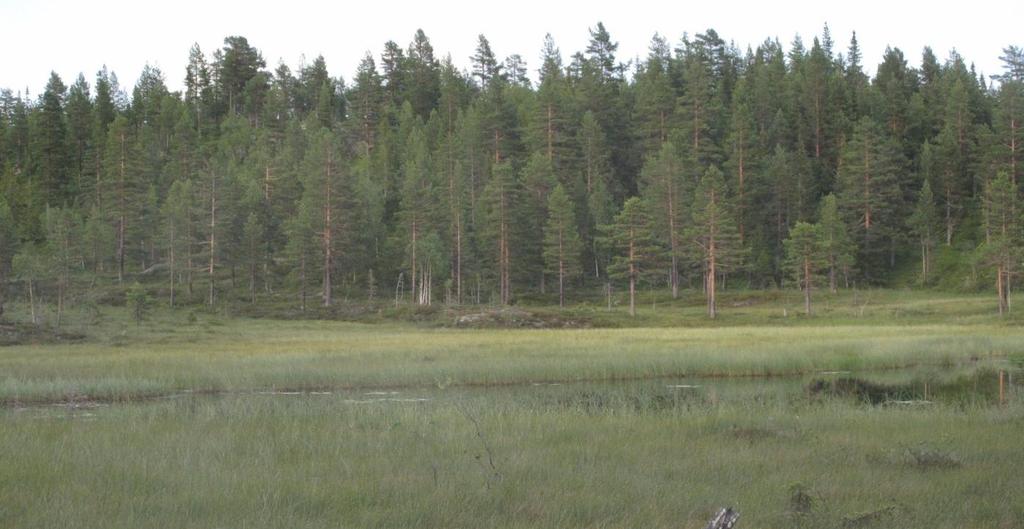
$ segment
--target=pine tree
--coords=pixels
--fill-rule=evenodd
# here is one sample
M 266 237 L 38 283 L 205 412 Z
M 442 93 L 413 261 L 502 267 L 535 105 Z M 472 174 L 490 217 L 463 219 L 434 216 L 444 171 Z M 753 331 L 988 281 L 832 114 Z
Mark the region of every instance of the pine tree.
M 993 126 L 995 138 L 995 149 L 994 155 L 1002 170 L 1008 173 L 1012 185 L 1018 188 L 1021 179 L 1024 175 L 1024 128 L 1024 81 L 1007 79 L 1001 83 L 996 100 L 996 105 L 993 121 Z
M 287 238 L 286 254 L 293 265 L 292 272 L 298 285 L 299 292 L 300 310 L 305 312 L 307 305 L 307 293 L 309 285 L 309 279 L 313 274 L 318 257 L 319 243 L 321 239 L 317 232 L 317 228 L 319 213 L 313 200 L 302 200 L 299 204 L 295 215 L 289 218 L 285 224 L 285 231 Z
M 817 276 L 825 261 L 822 248 L 820 231 L 818 226 L 799 220 L 790 231 L 788 238 L 784 241 L 787 268 L 791 276 L 795 278 L 799 287 L 804 294 L 805 310 L 806 315 L 811 315 L 811 293 Z
M 574 111 L 572 107 L 571 90 L 563 68 L 561 55 L 550 34 L 545 36 L 539 82 L 536 94 L 535 110 L 531 124 L 530 138 L 532 150 L 543 152 L 560 177 L 560 182 L 570 191 L 575 185 L 570 176 L 573 161 L 574 133 Z
M 258 215 L 254 212 L 250 212 L 243 227 L 242 238 L 245 262 L 248 267 L 250 303 L 255 305 L 257 288 L 256 288 L 258 272 L 266 255 L 265 242 L 265 229 Z
M 890 249 L 885 243 L 895 236 L 897 212 L 902 193 L 897 180 L 897 169 L 899 165 L 899 155 L 890 141 L 868 117 L 858 123 L 851 138 L 842 149 L 837 188 L 837 199 L 851 227 L 854 240 L 859 241 L 862 271 L 868 278 L 878 278 L 879 257 Z
M 700 169 L 718 161 L 720 146 L 715 144 L 721 112 L 721 101 L 716 95 L 714 74 L 709 63 L 709 59 L 699 46 L 689 45 L 682 60 L 682 77 L 685 88 L 679 100 L 681 121 L 681 129 L 688 155 L 688 164 L 692 172 L 691 176 L 695 181 L 701 179 Z
M 408 78 L 407 88 L 408 92 L 407 99 L 412 106 L 415 113 L 422 119 L 426 119 L 436 107 L 440 94 L 440 68 L 429 39 L 422 29 L 418 29 L 408 49 L 406 65 Z
M 83 259 L 85 259 L 95 277 L 105 270 L 105 266 L 112 254 L 112 250 L 115 246 L 116 236 L 113 228 L 108 221 L 107 217 L 96 205 L 92 205 L 83 225 L 82 242 Z
M 224 47 L 215 53 L 215 64 L 217 88 L 228 112 L 238 114 L 244 112 L 245 95 L 247 86 L 266 64 L 260 52 L 248 43 L 247 38 L 240 36 L 229 36 L 224 39 Z M 319 88 L 321 84 L 317 83 L 314 87 Z
M 343 241 L 344 216 L 343 203 L 345 199 L 344 159 L 337 138 L 333 132 L 327 129 L 321 129 L 311 135 L 309 148 L 304 159 L 304 191 L 302 199 L 303 204 L 310 212 L 317 211 L 314 227 L 317 233 L 321 260 L 320 272 L 322 273 L 322 301 L 324 306 L 330 306 L 333 302 L 334 279 Z
M 652 155 L 662 148 L 663 144 L 669 140 L 669 134 L 673 127 L 675 119 L 674 112 L 676 104 L 674 90 L 671 83 L 669 68 L 671 61 L 670 50 L 667 40 L 657 34 L 652 38 L 647 59 L 635 76 L 636 110 L 638 117 L 637 128 L 641 138 L 644 154 Z
M 673 299 L 678 297 L 680 280 L 679 267 L 683 254 L 683 246 L 680 238 L 683 232 L 687 209 L 683 205 L 685 192 L 688 187 L 683 164 L 673 144 L 665 142 L 658 153 L 647 160 L 640 177 L 641 195 L 646 203 L 647 210 L 652 216 L 652 225 L 655 235 L 667 249 L 670 262 L 668 279 Z
M 520 179 L 522 183 L 525 202 L 522 206 L 525 223 L 520 229 L 526 234 L 521 254 L 526 266 L 516 272 L 518 276 L 536 280 L 541 294 L 546 292 L 546 275 L 547 269 L 544 265 L 544 234 L 545 222 L 548 217 L 548 203 L 550 192 L 558 183 L 553 167 L 543 152 L 535 152 L 528 160 L 522 171 Z
M 594 277 L 600 277 L 603 262 L 607 260 L 596 243 L 598 226 L 610 223 L 615 213 L 614 193 L 611 187 L 611 168 L 604 134 L 594 114 L 588 111 L 584 114 L 578 133 L 578 143 L 581 153 L 580 160 L 583 181 L 576 186 L 578 190 L 577 208 L 578 214 L 583 214 L 580 223 L 585 244 L 588 249 L 587 261 L 594 263 Z
M 731 111 L 731 120 L 727 142 L 729 155 L 726 164 L 730 179 L 730 185 L 735 191 L 737 214 L 738 231 L 741 242 L 746 241 L 747 226 L 753 224 L 749 219 L 757 213 L 750 205 L 749 188 L 752 177 L 755 172 L 758 158 L 757 147 L 757 130 L 748 99 L 748 91 L 746 78 L 742 78 L 737 84 L 733 94 L 733 103 Z
M 461 121 L 461 114 L 458 109 L 457 92 L 461 83 L 450 62 L 445 64 L 443 72 L 442 103 L 445 107 L 444 128 L 440 137 L 434 158 L 440 180 L 442 209 L 447 212 L 447 244 L 449 251 L 449 265 L 455 303 L 463 303 L 463 266 L 465 259 L 467 219 L 467 183 L 462 163 L 462 139 L 458 129 Z
M 169 286 L 169 306 L 175 307 L 178 277 L 181 272 L 182 263 L 191 263 L 192 241 L 190 237 L 189 238 L 194 196 L 191 180 L 176 180 L 171 186 L 162 208 L 165 247 L 168 258 Z
M 1017 195 L 1006 172 L 1002 172 L 990 181 L 985 191 L 985 226 L 988 237 L 977 249 L 982 262 L 994 268 L 998 303 L 998 311 L 1001 316 L 1010 311 L 1010 299 L 1009 292 L 1015 266 L 1019 259 L 1021 240 L 1020 226 L 1018 218 L 1019 214 L 1016 203 Z
M 366 156 L 373 149 L 376 143 L 376 135 L 381 117 L 380 113 L 383 103 L 384 96 L 381 78 L 376 69 L 376 65 L 372 55 L 367 53 L 359 64 L 355 78 L 355 83 L 348 95 L 352 116 L 355 120 L 357 129 L 357 136 L 361 144 L 359 150 Z
M 559 183 L 548 196 L 547 211 L 547 221 L 544 231 L 544 250 L 543 255 L 546 268 L 549 273 L 558 278 L 559 300 L 559 306 L 564 308 L 566 286 L 569 280 L 579 274 L 581 267 L 582 242 L 577 231 L 576 216 L 571 200 L 563 187 Z
M 511 164 L 504 162 L 495 165 L 492 178 L 484 189 L 482 202 L 484 226 L 480 232 L 482 247 L 491 246 L 491 257 L 492 273 L 497 281 L 499 293 L 499 304 L 510 305 L 512 298 L 512 285 L 513 259 L 518 260 L 521 242 L 518 231 L 522 221 L 522 186 Z
M 926 179 L 918 195 L 914 210 L 908 220 L 908 226 L 919 241 L 921 252 L 921 276 L 920 281 L 923 285 L 928 283 L 931 269 L 932 255 L 935 244 L 935 237 L 939 224 L 939 217 L 936 209 L 934 196 L 932 192 L 930 181 Z
M 411 133 L 403 166 L 403 182 L 401 192 L 400 216 L 402 225 L 398 230 L 404 245 L 412 292 L 417 293 L 417 281 L 425 275 L 421 269 L 422 261 L 421 251 L 424 239 L 436 230 L 437 201 L 439 197 L 432 176 L 432 164 L 424 131 L 418 126 Z
M 135 139 L 131 135 L 130 127 L 124 116 L 118 116 L 109 127 L 104 160 L 104 178 L 97 193 L 99 197 L 98 203 L 101 209 L 109 215 L 115 228 L 116 240 L 116 248 L 115 259 L 118 281 L 123 282 L 125 271 L 130 232 L 139 207 L 139 197 L 141 193 L 137 176 L 137 155 Z
M 56 327 L 61 325 L 69 289 L 71 288 L 71 272 L 76 263 L 78 232 L 80 222 L 75 214 L 71 210 L 60 208 L 47 208 L 45 215 L 45 223 L 47 238 L 47 252 L 50 262 L 48 267 L 56 279 L 57 293 Z
M 602 243 L 610 248 L 613 256 L 608 269 L 609 276 L 616 279 L 623 279 L 628 282 L 629 300 L 629 315 L 636 316 L 635 301 L 637 284 L 645 274 L 650 274 L 659 259 L 659 250 L 654 242 L 650 218 L 645 209 L 643 201 L 638 197 L 632 197 L 624 203 L 621 212 L 616 215 L 611 224 L 601 226 Z
M 697 253 L 700 257 L 704 278 L 704 287 L 706 295 L 708 316 L 714 319 L 717 315 L 717 298 L 718 276 L 736 267 L 741 263 L 742 251 L 735 223 L 734 213 L 728 195 L 723 177 L 719 169 L 712 165 L 705 173 L 695 193 L 692 209 L 692 220 L 687 231 L 688 237 L 695 245 Z

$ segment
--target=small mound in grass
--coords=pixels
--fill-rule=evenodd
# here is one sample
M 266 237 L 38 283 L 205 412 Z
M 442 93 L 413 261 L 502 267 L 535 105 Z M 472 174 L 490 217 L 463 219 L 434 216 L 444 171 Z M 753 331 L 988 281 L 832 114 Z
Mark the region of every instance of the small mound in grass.
M 0 346 L 30 345 L 59 343 L 80 341 L 85 339 L 85 335 L 80 333 L 67 332 L 52 328 L 25 323 L 0 321 Z
M 505 307 L 463 314 L 456 316 L 453 326 L 464 328 L 534 328 L 538 329 L 551 328 L 581 328 L 590 327 L 589 322 L 575 318 L 565 318 L 557 315 L 531 312 L 515 307 Z

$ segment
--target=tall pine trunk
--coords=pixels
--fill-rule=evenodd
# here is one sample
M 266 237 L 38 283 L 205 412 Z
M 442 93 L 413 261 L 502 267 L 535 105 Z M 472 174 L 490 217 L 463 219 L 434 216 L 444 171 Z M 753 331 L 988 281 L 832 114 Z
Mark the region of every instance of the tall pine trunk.
M 329 149 L 325 164 L 324 203 L 324 212 L 323 246 L 324 254 L 323 287 L 323 304 L 326 308 L 332 305 L 333 299 L 332 271 L 334 258 L 333 253 L 333 237 L 332 172 L 333 153 Z
M 126 209 L 127 205 L 126 188 L 126 162 L 127 150 L 125 134 L 122 132 L 120 136 L 121 155 L 119 162 L 119 181 L 118 200 L 119 204 L 117 260 L 118 262 L 118 282 L 123 283 L 125 264 L 126 242 Z
M 809 258 L 804 258 L 803 275 L 804 275 L 803 282 L 804 284 L 805 312 L 808 316 L 811 315 L 811 264 Z
M 208 292 L 208 305 L 213 306 L 215 302 L 215 272 L 216 242 L 217 182 L 216 173 L 211 174 L 211 197 L 210 210 L 211 214 L 210 221 L 209 249 L 210 253 L 209 257 L 208 270 L 209 289 Z

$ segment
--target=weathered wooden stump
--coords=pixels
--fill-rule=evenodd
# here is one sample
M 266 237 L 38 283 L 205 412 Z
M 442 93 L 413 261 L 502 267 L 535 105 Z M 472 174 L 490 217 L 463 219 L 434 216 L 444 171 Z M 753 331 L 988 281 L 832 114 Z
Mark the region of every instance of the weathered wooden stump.
M 739 513 L 734 510 L 730 507 L 722 509 L 711 519 L 705 529 L 732 529 L 735 527 L 739 517 Z

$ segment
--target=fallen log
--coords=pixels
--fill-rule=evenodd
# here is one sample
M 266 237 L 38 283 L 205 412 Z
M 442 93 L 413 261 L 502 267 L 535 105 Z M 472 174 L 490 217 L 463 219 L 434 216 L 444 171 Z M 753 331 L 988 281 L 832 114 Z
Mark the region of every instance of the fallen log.
M 735 527 L 739 517 L 739 513 L 729 507 L 722 509 L 711 519 L 705 529 L 732 529 Z

